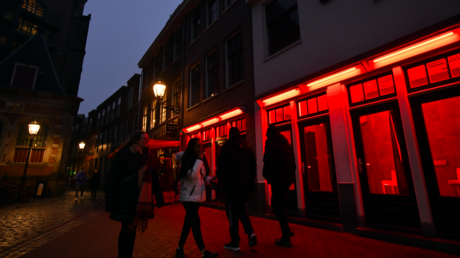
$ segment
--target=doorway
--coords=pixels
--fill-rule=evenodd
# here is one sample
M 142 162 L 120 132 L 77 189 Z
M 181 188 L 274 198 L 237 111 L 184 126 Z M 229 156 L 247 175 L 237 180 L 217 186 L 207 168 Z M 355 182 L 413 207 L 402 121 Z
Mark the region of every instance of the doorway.
M 299 123 L 299 129 L 301 152 L 301 172 L 303 175 L 303 181 L 305 202 L 306 216 L 311 218 L 318 219 L 336 221 L 340 221 L 340 210 L 337 189 L 337 183 L 336 178 L 330 126 L 328 116 Z
M 366 226 L 400 230 L 421 232 L 420 220 L 410 168 L 400 116 L 397 102 L 391 102 L 372 107 L 357 109 L 351 112 L 355 139 L 360 182 L 365 214 L 365 220 Z

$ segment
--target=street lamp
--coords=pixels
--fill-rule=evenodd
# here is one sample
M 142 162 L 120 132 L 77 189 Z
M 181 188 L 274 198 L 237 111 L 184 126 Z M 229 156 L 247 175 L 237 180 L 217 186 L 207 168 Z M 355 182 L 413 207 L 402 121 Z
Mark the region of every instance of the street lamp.
M 174 114 L 178 114 L 180 111 L 180 107 L 176 105 L 169 105 L 169 106 L 164 102 L 163 101 L 163 97 L 165 93 L 166 87 L 166 85 L 160 80 L 159 80 L 154 84 L 153 89 L 155 97 L 161 106 L 163 106 L 163 108 L 170 108 L 171 110 Z
M 84 150 L 85 146 L 85 144 L 82 140 L 81 144 L 80 142 L 79 145 L 80 150 Z
M 21 182 L 21 185 L 25 186 L 26 184 L 26 178 L 27 170 L 29 162 L 30 154 L 33 141 L 34 137 L 37 135 L 40 128 L 40 126 L 36 121 L 32 121 L 34 122 L 29 123 L 28 127 L 30 138 L 28 153 L 24 170 Z

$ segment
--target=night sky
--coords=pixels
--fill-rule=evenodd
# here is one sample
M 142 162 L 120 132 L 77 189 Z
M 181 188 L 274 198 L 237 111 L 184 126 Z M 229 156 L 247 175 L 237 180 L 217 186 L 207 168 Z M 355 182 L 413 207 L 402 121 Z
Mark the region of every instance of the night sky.
M 119 88 L 127 83 L 128 79 L 136 73 L 141 73 L 141 69 L 138 68 L 137 64 L 164 26 L 171 15 L 182 0 L 137 0 L 131 1 L 109 0 L 89 0 L 85 6 L 84 15 L 91 14 L 91 18 L 86 49 L 78 96 L 84 99 L 80 106 L 78 113 L 87 115 L 92 109 L 96 109 L 99 104 L 111 95 Z

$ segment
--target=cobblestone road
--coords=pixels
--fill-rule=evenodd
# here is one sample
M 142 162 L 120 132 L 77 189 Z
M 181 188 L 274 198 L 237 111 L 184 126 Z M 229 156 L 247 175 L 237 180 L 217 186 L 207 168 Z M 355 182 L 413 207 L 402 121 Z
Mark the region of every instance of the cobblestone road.
M 98 194 L 98 200 L 90 200 L 90 193 L 85 193 L 84 199 L 79 202 L 74 201 L 75 192 L 71 191 L 68 196 L 44 199 L 32 199 L 27 203 L 18 203 L 5 207 L 0 207 L 0 257 L 4 257 L 8 255 L 11 257 L 17 257 L 20 252 L 24 253 L 24 247 L 29 251 L 52 238 L 43 238 L 51 232 L 64 232 L 72 228 L 77 220 L 87 214 L 101 205 L 103 201 L 103 193 Z
M 417 257 L 436 257 L 445 258 L 458 256 L 431 250 L 360 237 L 352 234 L 319 229 L 294 224 L 290 225 L 296 234 L 293 240 L 293 248 L 284 248 L 274 245 L 274 238 L 279 237 L 280 233 L 279 225 L 276 221 L 253 217 L 251 219 L 259 241 L 256 247 L 249 249 L 247 240 L 241 227 L 240 234 L 242 238 L 240 252 L 232 252 L 224 249 L 223 244 L 229 240 L 228 223 L 224 211 L 201 207 L 199 211 L 200 215 L 204 240 L 207 248 L 219 252 L 219 258 L 237 258 L 241 257 L 254 258 L 264 258 L 279 257 L 283 258 L 304 257 L 331 257 L 344 258 L 351 257 L 394 258 Z M 25 254 L 22 258 L 57 257 L 76 258 L 117 257 L 117 242 L 120 224 L 109 219 L 109 214 L 101 207 L 85 216 L 84 221 L 51 240 L 44 243 L 37 247 L 30 247 L 19 254 Z M 138 234 L 136 238 L 134 254 L 136 258 L 152 257 L 156 258 L 165 257 L 172 258 L 179 239 L 182 224 L 185 213 L 181 203 L 173 205 L 167 205 L 160 209 L 155 209 L 155 218 L 149 222 L 148 230 L 143 234 Z M 190 233 L 184 249 L 190 258 L 201 257 L 191 233 Z

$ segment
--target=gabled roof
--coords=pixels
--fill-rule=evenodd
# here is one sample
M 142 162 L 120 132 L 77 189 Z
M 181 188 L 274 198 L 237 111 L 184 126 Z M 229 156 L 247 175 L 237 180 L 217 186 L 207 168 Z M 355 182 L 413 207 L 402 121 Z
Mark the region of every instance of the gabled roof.
M 46 43 L 42 33 L 37 33 L 27 41 L 9 56 L 0 62 L 0 85 L 5 86 L 11 86 L 11 81 L 16 64 L 19 63 L 28 66 L 34 66 L 38 67 L 38 71 L 34 88 L 33 90 L 61 94 L 65 94 L 65 92 L 61 86 L 58 78 Z

